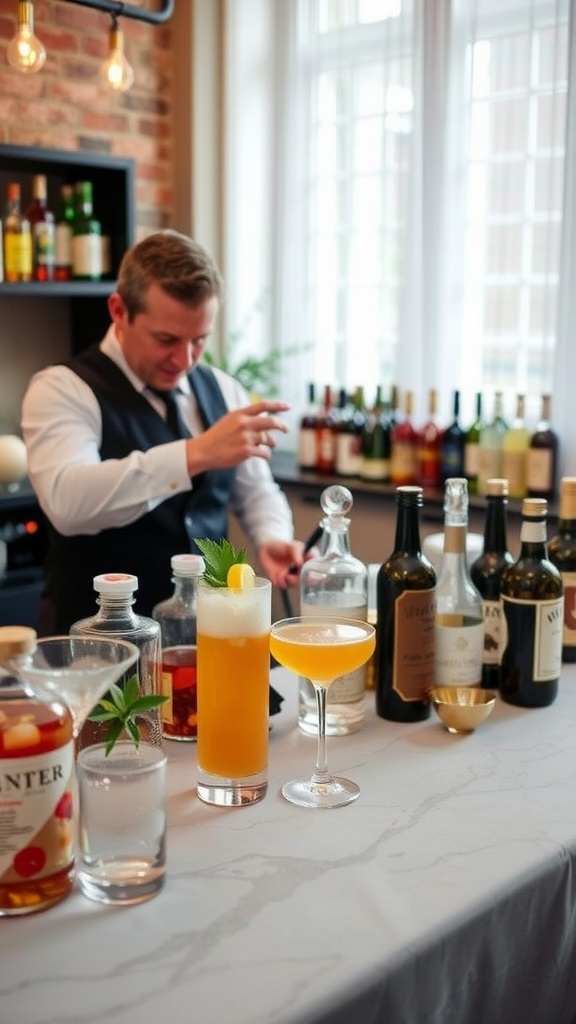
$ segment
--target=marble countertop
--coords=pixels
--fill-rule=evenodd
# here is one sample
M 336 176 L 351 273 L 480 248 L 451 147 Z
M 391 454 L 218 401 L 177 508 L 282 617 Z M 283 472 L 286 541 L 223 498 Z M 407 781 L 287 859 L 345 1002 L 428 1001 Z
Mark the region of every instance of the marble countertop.
M 0 930 L 0 1021 L 12 1024 L 144 1024 L 156 1020 L 172 1024 L 443 1024 L 561 1024 L 576 1018 L 576 666 L 564 667 L 558 700 L 548 709 L 524 710 L 501 704 L 476 734 L 450 736 L 434 717 L 416 725 L 400 725 L 377 719 L 368 694 L 366 723 L 356 735 L 328 740 L 329 767 L 358 781 L 362 795 L 353 805 L 329 811 L 311 811 L 288 804 L 278 792 L 286 779 L 312 770 L 316 742 L 296 729 L 296 679 L 283 670 L 274 671 L 273 684 L 287 698 L 270 734 L 269 795 L 254 807 L 222 810 L 203 805 L 195 796 L 195 745 L 169 743 L 169 793 L 168 880 L 159 897 L 134 908 L 110 908 L 90 902 L 77 891 L 52 910 L 20 919 L 3 919 Z

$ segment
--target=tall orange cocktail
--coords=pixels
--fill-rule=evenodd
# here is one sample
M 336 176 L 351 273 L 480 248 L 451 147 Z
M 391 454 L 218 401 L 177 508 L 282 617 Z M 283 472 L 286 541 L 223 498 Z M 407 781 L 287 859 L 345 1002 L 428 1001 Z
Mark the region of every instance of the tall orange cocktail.
M 228 806 L 254 802 L 266 795 L 267 781 L 270 653 L 269 636 L 271 613 L 271 584 L 267 579 L 255 578 L 253 585 L 242 589 L 212 587 L 202 581 L 199 586 L 197 624 L 198 794 L 205 802 Z

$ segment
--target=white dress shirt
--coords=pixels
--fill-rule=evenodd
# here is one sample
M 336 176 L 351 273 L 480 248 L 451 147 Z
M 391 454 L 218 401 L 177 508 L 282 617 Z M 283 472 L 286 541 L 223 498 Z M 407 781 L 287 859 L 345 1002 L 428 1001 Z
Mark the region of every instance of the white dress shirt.
M 22 404 L 22 430 L 27 449 L 29 478 L 43 510 L 56 529 L 63 535 L 96 534 L 105 529 L 130 524 L 168 498 L 191 489 L 194 483 L 187 473 L 185 439 L 154 446 L 145 452 L 134 451 L 124 458 L 102 460 L 99 453 L 102 436 L 101 408 L 91 388 L 67 366 L 54 365 L 41 370 L 32 377 Z M 293 538 L 292 516 L 287 500 L 272 476 L 268 462 L 253 456 L 238 466 L 231 497 L 231 506 L 255 548 L 270 539 L 289 540 Z M 161 415 L 165 415 L 164 402 L 149 391 L 128 366 L 111 325 L 100 347 L 103 352 L 116 363 L 133 385 Z M 195 398 L 184 376 L 180 385 L 179 404 L 183 418 L 193 435 L 201 433 L 203 429 Z M 215 368 L 214 372 L 228 409 L 248 406 L 250 398 L 234 378 Z

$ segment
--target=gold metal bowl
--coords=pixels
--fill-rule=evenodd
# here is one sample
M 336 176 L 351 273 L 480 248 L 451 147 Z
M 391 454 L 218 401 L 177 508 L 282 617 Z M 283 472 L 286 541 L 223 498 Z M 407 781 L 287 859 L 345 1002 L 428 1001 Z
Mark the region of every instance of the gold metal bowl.
M 440 719 L 448 731 L 456 734 L 473 732 L 491 713 L 496 703 L 498 696 L 496 692 L 475 687 L 459 686 L 440 686 L 430 689 L 430 699 Z

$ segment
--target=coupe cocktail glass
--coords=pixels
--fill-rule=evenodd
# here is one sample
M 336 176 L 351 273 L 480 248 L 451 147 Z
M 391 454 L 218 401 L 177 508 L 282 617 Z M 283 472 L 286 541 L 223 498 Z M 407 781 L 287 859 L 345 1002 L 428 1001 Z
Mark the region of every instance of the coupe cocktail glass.
M 270 646 L 271 654 L 282 665 L 298 675 L 307 677 L 315 688 L 318 711 L 318 731 L 316 765 L 311 778 L 298 778 L 285 784 L 282 789 L 283 797 L 302 807 L 329 808 L 346 805 L 358 797 L 360 790 L 356 784 L 342 777 L 335 777 L 328 773 L 326 751 L 326 694 L 331 683 L 341 675 L 355 670 L 368 661 L 375 647 L 375 627 L 359 620 L 307 616 L 289 618 L 278 621 L 271 626 Z
M 34 650 L 19 662 L 19 673 L 34 693 L 40 695 L 46 691 L 60 698 L 68 707 L 72 715 L 74 736 L 77 737 L 89 713 L 111 686 L 137 661 L 139 653 L 138 648 L 130 642 L 102 637 L 87 637 L 62 635 L 37 639 Z

